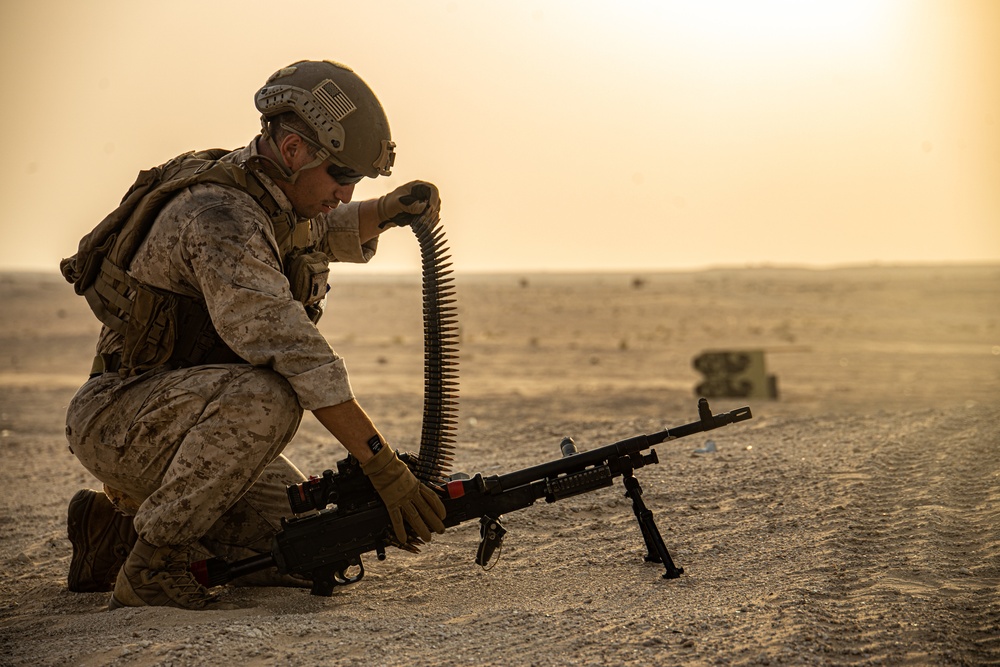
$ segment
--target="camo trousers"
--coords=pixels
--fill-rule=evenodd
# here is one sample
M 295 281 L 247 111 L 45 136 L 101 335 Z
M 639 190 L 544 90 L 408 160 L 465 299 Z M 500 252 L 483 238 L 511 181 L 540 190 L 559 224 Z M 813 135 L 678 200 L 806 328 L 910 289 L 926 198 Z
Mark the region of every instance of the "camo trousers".
M 303 412 L 287 380 L 273 371 L 243 364 L 206 366 L 150 373 L 124 380 L 112 372 L 92 378 L 78 392 L 67 409 L 67 435 L 71 451 L 96 478 L 139 504 L 133 520 L 139 536 L 152 545 L 195 547 L 197 542 L 212 554 L 233 559 L 267 551 L 283 516 L 290 514 L 284 486 L 305 479 L 301 472 L 280 453 L 296 432 Z

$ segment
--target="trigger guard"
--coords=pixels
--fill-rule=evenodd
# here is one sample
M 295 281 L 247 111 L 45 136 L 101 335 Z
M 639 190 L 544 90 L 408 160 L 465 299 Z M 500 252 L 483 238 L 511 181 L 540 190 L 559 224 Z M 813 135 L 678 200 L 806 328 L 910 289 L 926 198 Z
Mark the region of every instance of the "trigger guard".
M 333 579 L 337 585 L 348 585 L 361 581 L 365 573 L 363 562 L 359 561 L 356 566 L 349 566 L 333 573 Z M 347 576 L 347 570 L 351 567 L 358 567 L 358 572 L 353 576 Z

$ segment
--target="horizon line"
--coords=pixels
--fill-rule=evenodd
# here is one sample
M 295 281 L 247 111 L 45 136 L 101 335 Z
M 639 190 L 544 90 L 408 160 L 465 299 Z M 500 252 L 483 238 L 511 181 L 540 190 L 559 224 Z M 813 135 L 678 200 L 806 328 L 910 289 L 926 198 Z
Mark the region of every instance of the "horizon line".
M 537 267 L 496 269 L 452 269 L 453 275 L 482 276 L 550 275 L 600 275 L 701 273 L 720 271 L 828 271 L 874 269 L 975 268 L 1000 268 L 1000 259 L 988 260 L 885 261 L 879 260 L 821 264 L 762 262 L 735 264 L 713 264 L 696 267 L 679 267 L 675 268 L 653 267 L 556 268 L 543 268 Z M 401 277 L 419 275 L 419 270 L 399 268 L 389 269 L 375 269 L 362 264 L 331 263 L 331 267 L 346 268 L 342 276 Z M 18 267 L 0 267 L 0 275 L 36 275 L 62 278 L 58 269 Z

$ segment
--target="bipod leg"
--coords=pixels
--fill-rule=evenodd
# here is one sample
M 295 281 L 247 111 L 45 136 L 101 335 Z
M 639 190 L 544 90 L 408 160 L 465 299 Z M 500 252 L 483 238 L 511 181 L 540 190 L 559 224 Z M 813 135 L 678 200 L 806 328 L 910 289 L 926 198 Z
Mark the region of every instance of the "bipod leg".
M 663 563 L 666 571 L 662 576 L 667 579 L 678 578 L 683 572 L 683 568 L 676 567 L 670 556 L 653 518 L 653 514 L 646 506 L 642 499 L 642 489 L 636 477 L 631 474 L 625 474 L 623 480 L 626 490 L 625 496 L 631 499 L 633 510 L 640 527 L 647 550 L 647 555 L 643 558 L 648 562 Z

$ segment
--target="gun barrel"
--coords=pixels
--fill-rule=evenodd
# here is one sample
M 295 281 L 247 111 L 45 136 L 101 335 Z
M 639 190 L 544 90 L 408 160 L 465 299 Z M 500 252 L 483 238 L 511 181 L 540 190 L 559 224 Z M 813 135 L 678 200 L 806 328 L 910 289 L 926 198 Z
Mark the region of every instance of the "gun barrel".
M 712 415 L 708 410 L 706 400 L 701 420 L 661 431 L 653 434 L 636 436 L 591 450 L 578 452 L 566 457 L 502 475 L 490 477 L 490 487 L 498 492 L 528 484 L 536 480 L 579 471 L 591 466 L 599 464 L 612 457 L 624 457 L 650 448 L 665 441 L 717 428 L 732 423 L 749 419 L 752 415 L 749 407 L 742 407 L 729 412 Z
M 748 405 L 728 412 L 713 415 L 709 414 L 699 421 L 666 430 L 651 437 L 664 436 L 661 441 L 682 437 L 696 433 L 715 429 L 729 424 L 752 419 L 751 411 Z

